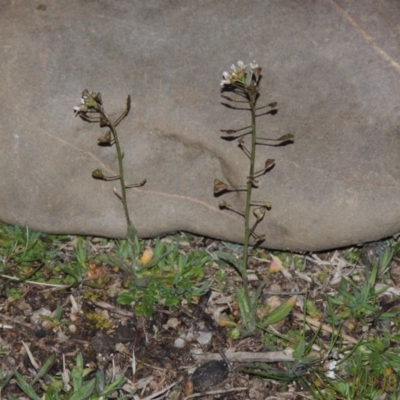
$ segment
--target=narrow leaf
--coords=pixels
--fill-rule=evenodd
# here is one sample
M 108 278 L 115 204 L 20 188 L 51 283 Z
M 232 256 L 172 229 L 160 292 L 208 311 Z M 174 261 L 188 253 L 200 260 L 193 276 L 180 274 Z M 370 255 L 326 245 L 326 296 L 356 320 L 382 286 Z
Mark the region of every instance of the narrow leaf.
M 54 352 L 46 361 L 40 369 L 32 382 L 32 386 L 33 385 L 47 373 L 53 365 L 55 361 L 55 357 Z
M 260 328 L 264 328 L 267 326 L 278 322 L 285 318 L 292 310 L 296 303 L 297 297 L 298 296 L 293 296 L 287 300 L 275 309 L 265 318 L 261 324 L 259 324 Z
M 31 400 L 41 400 L 34 390 L 31 385 L 29 385 L 22 375 L 16 371 L 15 370 L 14 375 L 17 381 L 18 385 L 25 394 L 28 395 Z
M 89 383 L 83 386 L 72 395 L 69 400 L 84 400 L 88 398 L 92 393 L 95 387 L 95 378 L 93 378 Z

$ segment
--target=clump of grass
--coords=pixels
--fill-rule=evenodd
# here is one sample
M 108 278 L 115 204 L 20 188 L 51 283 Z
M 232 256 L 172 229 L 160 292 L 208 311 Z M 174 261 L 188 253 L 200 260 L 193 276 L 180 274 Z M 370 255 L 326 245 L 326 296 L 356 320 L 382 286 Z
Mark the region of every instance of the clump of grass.
M 122 291 L 118 297 L 119 304 L 134 304 L 135 315 L 145 315 L 149 316 L 153 313 L 155 304 L 160 304 L 175 309 L 184 298 L 189 306 L 192 304 L 193 300 L 198 298 L 208 290 L 209 284 L 204 281 L 205 266 L 211 261 L 210 255 L 202 251 L 193 251 L 186 254 L 181 254 L 176 246 L 168 248 L 167 244 L 158 240 L 154 245 L 154 256 L 157 261 L 156 263 L 152 262 L 144 269 L 137 273 L 135 280 L 127 279 L 125 283 L 126 290 Z
M 19 387 L 30 400 L 39 400 L 43 398 L 37 393 L 45 393 L 46 400 L 68 400 L 72 399 L 77 400 L 103 400 L 123 394 L 123 386 L 126 380 L 125 376 L 109 376 L 103 371 L 99 370 L 95 372 L 90 368 L 85 368 L 82 355 L 78 354 L 76 358 L 76 364 L 69 370 L 64 361 L 64 366 L 61 377 L 51 375 L 49 372 L 55 361 L 55 355 L 50 356 L 43 365 L 43 366 L 37 369 L 36 375 L 30 382 L 16 370 L 11 374 L 7 375 L 7 385 L 14 377 Z M 15 399 L 11 394 L 9 399 Z
M 4 295 L 15 300 L 20 298 L 23 294 L 25 284 L 35 283 L 52 284 L 56 285 L 65 284 L 60 278 L 56 269 L 59 247 L 64 243 L 69 240 L 67 236 L 63 235 L 49 235 L 38 232 L 31 232 L 28 227 L 22 227 L 18 225 L 12 226 L 5 224 L 0 224 L 0 278 L 0 292 Z

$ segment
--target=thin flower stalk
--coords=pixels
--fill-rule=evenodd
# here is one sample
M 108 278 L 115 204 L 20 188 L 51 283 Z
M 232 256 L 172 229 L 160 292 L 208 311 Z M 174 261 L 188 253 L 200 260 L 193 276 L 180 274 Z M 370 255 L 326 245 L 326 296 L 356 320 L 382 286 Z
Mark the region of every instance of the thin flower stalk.
M 252 182 L 248 179 L 247 185 L 245 209 L 244 245 L 242 266 L 241 267 L 241 275 L 243 282 L 244 287 L 248 288 L 248 277 L 246 272 L 247 268 L 249 252 L 250 237 L 252 232 L 250 227 L 251 209 L 252 194 L 253 186 Z M 258 91 L 252 90 L 248 93 L 249 97 L 249 102 L 251 113 L 251 138 L 250 161 L 249 176 L 252 177 L 254 176 L 255 165 L 256 149 L 256 142 L 257 138 L 256 133 L 256 104 Z
M 229 102 L 239 103 L 248 102 L 252 125 L 237 129 L 220 130 L 225 135 L 233 135 L 238 134 L 238 145 L 249 160 L 249 170 L 246 180 L 246 193 L 244 213 L 238 213 L 244 217 L 244 244 L 242 260 L 235 266 L 242 280 L 242 285 L 237 289 L 236 294 L 241 316 L 243 328 L 240 333 L 243 336 L 252 335 L 257 327 L 257 304 L 263 285 L 253 294 L 249 290 L 247 269 L 249 258 L 249 252 L 251 237 L 256 245 L 265 240 L 266 236 L 255 233 L 256 228 L 263 219 L 267 210 L 271 209 L 271 204 L 266 201 L 252 201 L 253 189 L 258 188 L 258 179 L 273 168 L 275 162 L 272 158 L 266 160 L 262 169 L 255 171 L 256 155 L 258 140 L 271 140 L 280 142 L 289 141 L 294 137 L 289 134 L 277 139 L 265 139 L 257 137 L 257 117 L 267 114 L 277 114 L 272 111 L 264 114 L 257 114 L 257 111 L 267 107 L 273 108 L 278 104 L 274 102 L 262 107 L 256 107 L 259 96 L 259 84 L 261 76 L 261 69 L 254 61 L 247 66 L 241 60 L 235 65 L 231 65 L 231 72 L 224 72 L 221 83 L 222 91 L 227 90 L 239 97 L 240 101 L 225 95 L 220 95 Z M 227 191 L 228 185 L 216 179 L 214 183 L 214 195 L 220 195 Z M 251 143 L 250 148 L 246 148 L 243 136 L 251 134 Z M 236 212 L 226 201 L 220 201 L 220 207 Z M 229 105 L 230 108 L 243 109 Z M 250 132 L 241 133 L 241 132 L 250 129 Z M 227 140 L 227 136 L 221 137 Z
M 124 167 L 123 162 L 124 155 L 122 151 L 119 138 L 116 127 L 128 114 L 130 110 L 131 102 L 130 96 L 127 97 L 126 109 L 114 123 L 104 110 L 101 95 L 100 93 L 89 92 L 87 89 L 82 92 L 81 105 L 74 107 L 75 115 L 79 115 L 84 120 L 88 122 L 96 122 L 100 123 L 100 127 L 108 127 L 109 131 L 98 139 L 99 144 L 111 146 L 115 144 L 118 162 L 119 175 L 110 177 L 105 176 L 100 169 L 96 169 L 92 174 L 93 178 L 107 181 L 120 179 L 120 194 L 114 187 L 114 193 L 122 201 L 127 227 L 127 235 L 132 263 L 135 267 L 138 256 L 136 249 L 138 245 L 137 231 L 130 217 L 127 199 L 126 189 L 132 187 L 137 187 L 145 185 L 146 179 L 139 184 L 135 184 L 127 185 L 125 181 Z

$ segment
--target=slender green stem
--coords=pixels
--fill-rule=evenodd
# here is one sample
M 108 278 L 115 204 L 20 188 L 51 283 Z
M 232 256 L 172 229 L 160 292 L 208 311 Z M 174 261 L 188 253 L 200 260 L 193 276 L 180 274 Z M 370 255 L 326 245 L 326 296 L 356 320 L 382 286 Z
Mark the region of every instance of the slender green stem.
M 123 161 L 123 152 L 122 154 L 119 138 L 116 129 L 115 125 L 107 115 L 102 110 L 101 112 L 104 117 L 108 121 L 110 129 L 114 138 L 117 152 L 121 190 L 122 201 L 127 225 L 127 238 L 130 245 L 131 250 L 132 262 L 135 262 L 136 258 L 135 246 L 134 239 L 137 235 L 137 231 L 133 223 L 130 218 L 127 201 L 126 191 L 126 187 L 124 174 Z
M 246 294 L 246 297 L 248 297 L 248 279 L 246 271 L 247 270 L 248 256 L 249 243 L 251 234 L 250 222 L 251 212 L 251 206 L 252 192 L 253 186 L 250 180 L 248 180 L 247 185 L 246 199 L 245 210 L 245 230 L 243 262 L 241 270 L 241 274 Z M 250 155 L 250 166 L 249 175 L 251 178 L 254 174 L 255 165 L 256 149 L 256 142 L 257 138 L 256 133 L 256 111 L 255 107 L 256 103 L 256 97 L 257 93 L 252 91 L 253 92 L 248 93 L 251 112 L 252 122 L 251 126 L 252 132 L 252 137 Z

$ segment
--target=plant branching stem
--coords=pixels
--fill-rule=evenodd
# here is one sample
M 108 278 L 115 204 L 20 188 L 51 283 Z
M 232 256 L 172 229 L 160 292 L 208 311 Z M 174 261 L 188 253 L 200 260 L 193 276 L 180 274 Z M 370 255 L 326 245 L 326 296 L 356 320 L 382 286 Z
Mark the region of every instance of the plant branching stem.
M 241 271 L 241 276 L 243 281 L 243 285 L 247 299 L 249 300 L 248 282 L 247 269 L 248 257 L 249 243 L 251 235 L 250 221 L 251 213 L 251 207 L 252 191 L 253 187 L 252 182 L 248 179 L 247 186 L 245 210 L 245 232 L 243 256 L 243 261 Z M 251 126 L 252 132 L 251 130 L 252 138 L 251 142 L 250 159 L 250 166 L 249 175 L 251 178 L 254 174 L 255 165 L 256 149 L 256 143 L 257 139 L 256 132 L 256 107 L 257 91 L 252 91 L 248 93 L 251 112 L 252 123 Z
M 119 173 L 121 188 L 121 194 L 127 226 L 127 239 L 130 246 L 131 252 L 132 261 L 136 260 L 135 247 L 134 240 L 137 234 L 137 231 L 133 223 L 130 218 L 127 201 L 126 191 L 126 187 L 124 174 L 123 161 L 123 153 L 122 153 L 119 139 L 115 125 L 107 115 L 101 110 L 103 117 L 107 120 L 114 139 L 117 152 L 118 163 L 119 169 Z M 124 116 L 128 115 L 126 113 Z

